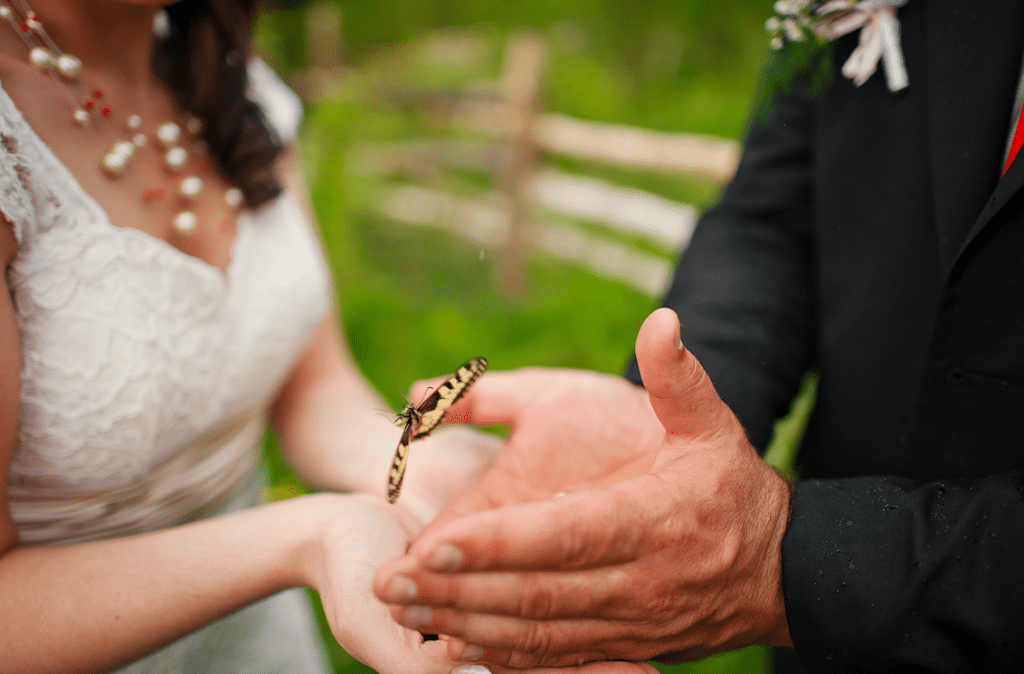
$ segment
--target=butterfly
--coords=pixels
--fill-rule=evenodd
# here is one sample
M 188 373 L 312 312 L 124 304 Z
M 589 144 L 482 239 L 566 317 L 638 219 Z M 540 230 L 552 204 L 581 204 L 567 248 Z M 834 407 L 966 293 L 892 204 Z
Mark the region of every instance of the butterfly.
M 405 471 L 411 442 L 429 435 L 442 420 L 448 407 L 460 398 L 470 386 L 486 369 L 488 364 L 486 358 L 476 358 L 464 364 L 448 379 L 429 395 L 417 406 L 408 403 L 395 419 L 395 425 L 405 426 L 390 469 L 388 484 L 388 501 L 393 504 L 398 497 Z

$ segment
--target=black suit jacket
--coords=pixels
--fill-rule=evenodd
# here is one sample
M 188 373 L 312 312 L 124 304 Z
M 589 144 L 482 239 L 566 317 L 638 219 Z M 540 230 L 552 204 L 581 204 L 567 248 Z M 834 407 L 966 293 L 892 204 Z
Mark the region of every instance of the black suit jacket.
M 679 312 L 684 343 L 695 353 L 758 447 L 767 445 L 774 420 L 784 414 L 807 368 L 820 373 L 818 398 L 801 452 L 790 525 L 783 544 L 784 587 L 788 622 L 800 658 L 809 671 L 1024 671 L 1024 155 L 999 179 L 1024 49 L 1024 3 L 1019 0 L 912 0 L 898 11 L 910 87 L 896 96 L 888 91 L 881 69 L 859 89 L 838 72 L 858 41 L 855 33 L 837 42 L 833 80 L 822 96 L 806 97 L 800 87 L 776 102 L 770 117 L 753 120 L 739 170 L 717 206 L 705 215 L 679 265 L 665 303 Z

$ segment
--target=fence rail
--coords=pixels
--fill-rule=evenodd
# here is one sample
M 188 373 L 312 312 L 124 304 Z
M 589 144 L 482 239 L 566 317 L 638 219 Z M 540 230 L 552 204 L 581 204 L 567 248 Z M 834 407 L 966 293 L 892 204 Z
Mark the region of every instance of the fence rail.
M 545 167 L 545 158 L 554 155 L 636 171 L 697 178 L 720 184 L 732 178 L 741 150 L 734 140 L 698 134 L 675 133 L 583 120 L 542 110 L 542 85 L 547 56 L 545 42 L 532 33 L 521 33 L 508 40 L 501 74 L 488 91 L 422 91 L 390 84 L 381 91 L 380 99 L 391 105 L 426 112 L 435 123 L 458 132 L 449 137 L 370 145 L 358 153 L 365 169 L 381 176 L 405 177 L 421 184 L 388 184 L 381 190 L 376 209 L 381 215 L 406 224 L 442 227 L 496 252 L 498 281 L 509 294 L 519 293 L 523 286 L 525 260 L 530 250 L 540 251 L 628 284 L 652 296 L 662 293 L 669 279 L 672 255 L 687 245 L 697 217 L 696 207 L 581 173 L 571 174 Z M 295 82 L 306 97 L 324 96 L 344 74 L 342 48 L 331 39 L 330 21 L 339 26 L 340 17 L 313 9 L 307 31 L 311 51 L 322 54 L 309 71 L 300 74 Z M 448 50 L 443 36 L 422 42 L 418 50 L 408 46 L 390 50 L 376 65 L 396 68 L 419 51 L 436 60 L 438 53 L 482 56 L 481 41 L 453 36 Z M 449 169 L 468 169 L 492 175 L 493 190 L 465 196 L 442 179 Z M 640 238 L 663 255 L 653 254 L 625 239 Z M 573 225 L 577 222 L 601 225 L 609 235 Z M 465 138 L 465 132 L 477 134 L 477 138 Z

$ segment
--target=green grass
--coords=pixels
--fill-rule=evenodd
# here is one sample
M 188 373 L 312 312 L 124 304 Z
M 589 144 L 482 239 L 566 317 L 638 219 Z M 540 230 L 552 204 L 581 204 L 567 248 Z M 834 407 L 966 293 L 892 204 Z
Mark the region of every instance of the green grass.
M 341 0 L 347 61 L 355 72 L 331 99 L 308 106 L 301 143 L 310 187 L 334 275 L 347 340 L 361 370 L 394 407 L 403 404 L 402 392 L 416 379 L 444 373 L 470 357 L 485 355 L 496 370 L 531 365 L 578 367 L 620 373 L 631 355 L 637 329 L 657 301 L 624 286 L 539 255 L 527 259 L 525 291 L 518 297 L 507 297 L 495 283 L 494 254 L 441 232 L 406 227 L 381 218 L 371 206 L 382 181 L 359 170 L 354 149 L 367 142 L 414 138 L 440 132 L 415 114 L 388 108 L 376 95 L 385 75 L 416 87 L 469 88 L 497 76 L 505 41 L 515 30 L 530 29 L 545 38 L 550 50 L 544 85 L 546 109 L 592 120 L 636 125 L 659 130 L 700 132 L 739 138 L 765 50 L 762 22 L 772 12 L 769 0 L 734 0 L 728 3 L 617 3 L 606 0 L 539 1 L 528 3 L 488 0 L 460 3 L 420 0 L 373 3 Z M 440 30 L 474 30 L 487 43 L 484 58 L 465 67 L 407 63 L 401 72 L 382 73 L 377 64 L 383 45 L 422 37 Z M 706 209 L 718 197 L 718 185 L 590 165 L 563 158 L 548 158 L 550 165 L 638 187 Z M 285 75 L 306 63 L 301 8 L 277 8 L 266 15 L 258 30 L 261 51 Z M 814 399 L 812 379 L 795 406 L 792 420 L 780 425 L 768 459 L 784 471 L 790 470 L 804 421 Z M 766 650 L 750 647 L 693 664 L 661 667 L 664 672 L 766 672 Z M 306 489 L 287 470 L 270 437 L 266 457 L 276 498 L 289 497 Z M 334 645 L 331 653 L 337 673 L 370 672 Z M 462 184 L 487 188 L 487 178 L 462 176 Z

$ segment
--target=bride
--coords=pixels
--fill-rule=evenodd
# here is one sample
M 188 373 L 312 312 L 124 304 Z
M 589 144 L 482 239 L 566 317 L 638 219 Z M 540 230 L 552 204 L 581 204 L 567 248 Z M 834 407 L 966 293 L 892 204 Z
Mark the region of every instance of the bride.
M 293 141 L 302 109 L 293 94 L 247 51 L 255 4 L 252 0 L 185 0 L 163 9 L 160 0 L 31 0 L 2 0 L 0 14 L 0 254 L 6 270 L 0 301 L 0 561 L 0 661 L 4 672 L 326 672 L 301 586 L 319 591 L 334 635 L 350 653 L 382 672 L 450 672 L 443 644 L 398 627 L 369 591 L 374 569 L 404 551 L 408 541 L 445 503 L 475 480 L 496 450 L 493 439 L 467 431 L 447 430 L 416 445 L 417 460 L 396 507 L 382 499 L 397 431 L 378 411 L 384 406 L 360 375 L 340 337 L 327 271 L 310 221 Z M 309 481 L 331 491 L 258 507 L 257 446 L 269 417 L 295 470 Z

